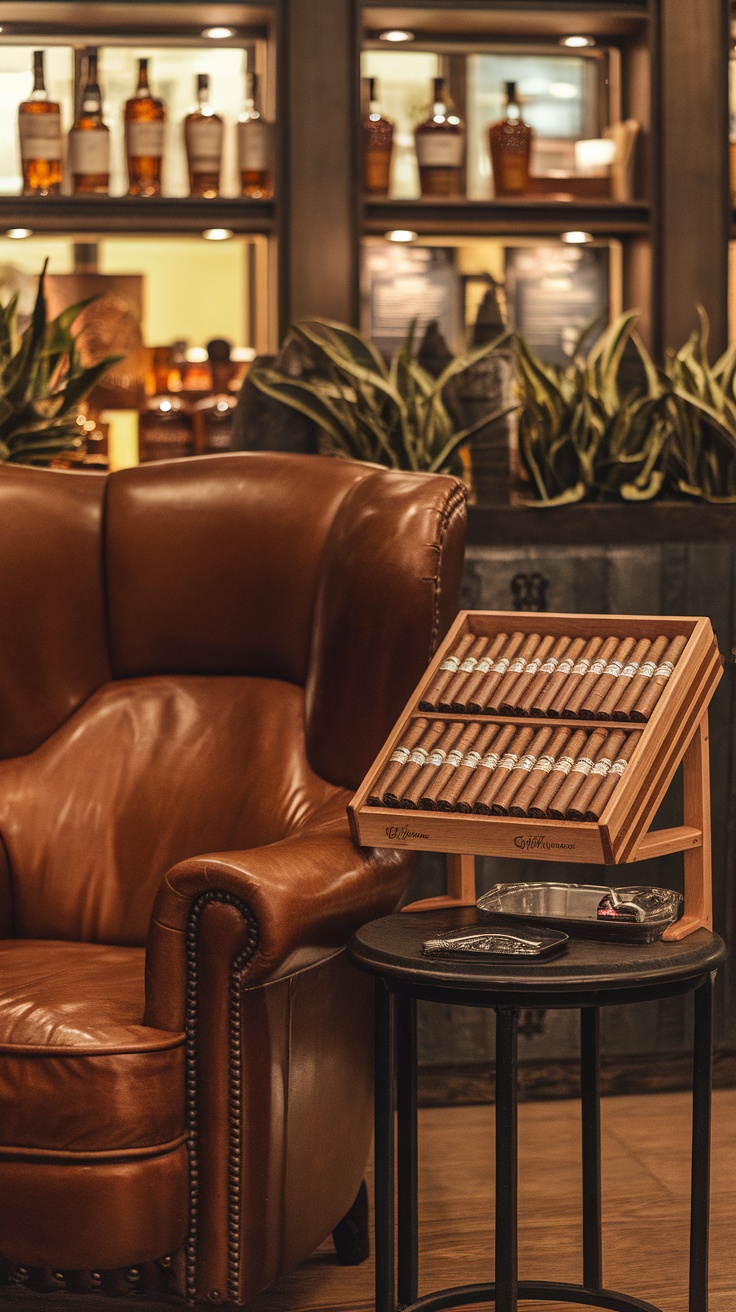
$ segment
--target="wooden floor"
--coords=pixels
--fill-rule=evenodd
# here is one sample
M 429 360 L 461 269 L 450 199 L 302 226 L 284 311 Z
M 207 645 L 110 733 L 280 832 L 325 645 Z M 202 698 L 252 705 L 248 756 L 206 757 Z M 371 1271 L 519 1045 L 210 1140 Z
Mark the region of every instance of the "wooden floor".
M 687 1312 L 690 1100 L 686 1093 L 603 1099 L 604 1278 L 607 1286 L 656 1303 L 665 1312 Z M 442 1287 L 492 1279 L 493 1107 L 428 1108 L 420 1112 L 420 1213 L 421 1235 L 420 1294 Z M 520 1107 L 520 1277 L 579 1281 L 579 1103 L 571 1102 L 524 1103 Z M 711 1224 L 711 1312 L 736 1312 L 736 1089 L 715 1092 Z M 250 1312 L 364 1312 L 372 1308 L 372 1261 L 359 1268 L 340 1269 L 327 1244 L 313 1258 L 253 1303 Z M 524 1312 L 572 1312 L 572 1304 L 524 1303 Z

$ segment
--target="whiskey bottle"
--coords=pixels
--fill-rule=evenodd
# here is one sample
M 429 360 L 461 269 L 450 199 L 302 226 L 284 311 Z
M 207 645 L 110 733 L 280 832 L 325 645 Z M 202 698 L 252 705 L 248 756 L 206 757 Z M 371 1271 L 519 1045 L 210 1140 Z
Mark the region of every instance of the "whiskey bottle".
M 443 78 L 435 78 L 432 114 L 415 128 L 415 143 L 422 196 L 451 197 L 460 196 L 465 149 L 465 136 L 464 125 L 458 116 L 451 111 L 446 98 Z
M 193 412 L 196 454 L 218 453 L 233 450 L 233 418 L 238 399 L 229 389 L 236 367 L 230 360 L 230 343 L 223 339 L 214 339 L 206 343 L 212 381 L 212 394 L 194 403 Z
M 253 198 L 269 198 L 273 196 L 274 186 L 274 125 L 266 120 L 261 113 L 259 101 L 259 79 L 256 73 L 246 73 L 246 96 L 243 110 L 239 118 L 237 126 L 238 160 L 242 195 Z
M 376 91 L 377 78 L 368 78 L 369 110 L 363 122 L 363 182 L 365 194 L 375 196 L 387 196 L 389 192 L 394 125 L 391 120 L 382 115 Z
M 496 196 L 520 195 L 529 189 L 530 160 L 533 131 L 523 120 L 515 82 L 505 82 L 506 105 L 504 118 L 489 126 L 489 142 L 493 174 L 494 191 Z
M 129 183 L 128 194 L 139 196 L 161 196 L 161 179 L 164 145 L 164 129 L 166 114 L 164 102 L 151 94 L 148 82 L 148 58 L 140 58 L 138 85 L 134 96 L 126 101 L 124 114 L 126 151 Z
M 223 121 L 209 103 L 209 79 L 207 74 L 198 74 L 196 80 L 197 106 L 184 118 L 184 132 L 189 174 L 190 196 L 216 197 L 219 193 L 223 132 Z
M 102 97 L 98 82 L 96 50 L 90 50 L 86 52 L 87 64 L 86 81 L 82 96 L 81 111 L 69 134 L 69 165 L 72 176 L 74 194 L 109 193 L 109 130 L 102 120 Z
M 150 397 L 140 418 L 139 437 L 141 462 L 188 457 L 194 453 L 193 427 L 189 403 L 177 395 L 159 394 Z
M 44 81 L 44 60 L 43 51 L 34 51 L 34 85 L 30 98 L 19 105 L 18 119 L 24 195 L 56 195 L 60 193 L 62 178 L 62 148 L 60 106 L 58 102 L 49 100 Z

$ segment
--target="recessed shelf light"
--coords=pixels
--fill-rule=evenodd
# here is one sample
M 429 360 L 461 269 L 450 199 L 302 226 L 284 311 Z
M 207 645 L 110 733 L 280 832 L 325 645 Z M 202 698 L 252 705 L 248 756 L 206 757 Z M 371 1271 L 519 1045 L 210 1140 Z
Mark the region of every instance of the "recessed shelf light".
M 12 228 L 5 231 L 5 236 L 12 239 L 23 239 L 31 237 L 33 234 L 33 230 L 26 228 Z
M 570 35 L 560 39 L 560 44 L 565 47 L 575 49 L 590 48 L 596 44 L 594 38 L 583 35 Z
M 398 29 L 383 30 L 379 35 L 379 39 L 386 42 L 397 43 L 408 42 L 414 40 L 415 34 L 410 31 Z
M 417 239 L 418 233 L 412 230 L 391 230 L 385 233 L 385 238 L 390 241 L 400 243 L 406 243 L 411 242 Z
M 205 240 L 212 241 L 226 241 L 234 236 L 233 230 L 226 228 L 211 228 L 202 231 L 202 236 Z
M 213 26 L 203 30 L 201 35 L 206 38 L 214 40 L 218 40 L 227 39 L 235 36 L 235 30 L 231 28 L 222 26 Z
M 593 235 L 589 232 L 576 230 L 572 230 L 561 233 L 561 240 L 568 244 L 576 245 L 589 243 L 593 241 Z

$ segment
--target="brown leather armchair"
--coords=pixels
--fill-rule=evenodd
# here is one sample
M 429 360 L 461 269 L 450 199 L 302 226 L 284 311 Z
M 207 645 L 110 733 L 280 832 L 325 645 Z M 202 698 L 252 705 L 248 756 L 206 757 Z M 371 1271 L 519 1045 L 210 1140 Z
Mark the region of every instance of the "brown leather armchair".
M 343 947 L 355 927 L 394 908 L 410 876 L 407 854 L 354 847 L 344 809 L 452 616 L 458 596 L 465 524 L 464 489 L 451 478 L 404 474 L 331 459 L 257 453 L 171 462 L 100 476 L 0 466 L 0 1249 L 5 1277 L 43 1286 L 115 1291 L 127 1284 L 243 1304 L 311 1252 L 350 1209 L 360 1186 L 371 1135 L 371 1008 L 365 980 L 345 962 Z

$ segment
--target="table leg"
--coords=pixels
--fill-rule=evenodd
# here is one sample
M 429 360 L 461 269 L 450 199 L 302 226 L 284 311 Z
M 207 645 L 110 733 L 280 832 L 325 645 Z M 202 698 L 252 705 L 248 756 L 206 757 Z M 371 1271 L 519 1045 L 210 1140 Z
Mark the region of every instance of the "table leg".
M 694 994 L 694 1026 L 691 1201 L 689 1312 L 708 1312 L 708 1266 L 711 1120 L 713 975 L 709 975 L 706 981 Z
M 398 1270 L 398 1305 L 412 1304 L 418 1297 L 418 1179 L 416 999 L 399 995 L 396 1002 L 397 1128 Z
M 602 1287 L 601 1167 L 600 1094 L 600 1029 L 599 1010 L 594 1007 L 583 1007 L 581 1011 L 581 1060 L 582 1168 L 583 1221 L 583 1284 L 586 1289 L 599 1291 Z
M 394 998 L 382 979 L 377 977 L 375 984 L 375 1082 L 374 1105 L 375 1131 L 375 1312 L 395 1312 L 394 1179 L 395 1150 L 394 1137 L 395 1026 L 395 1009 Z
M 518 1288 L 517 1186 L 518 1161 L 517 1156 L 517 1032 L 518 1010 L 500 1007 L 496 1011 L 496 1188 L 495 1213 L 495 1312 L 517 1312 Z

